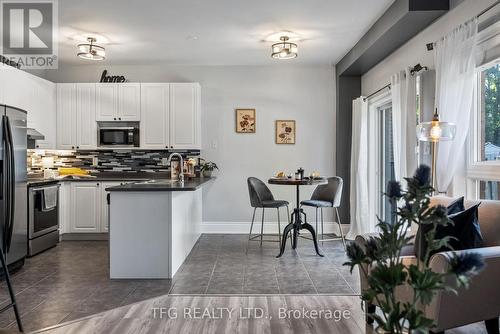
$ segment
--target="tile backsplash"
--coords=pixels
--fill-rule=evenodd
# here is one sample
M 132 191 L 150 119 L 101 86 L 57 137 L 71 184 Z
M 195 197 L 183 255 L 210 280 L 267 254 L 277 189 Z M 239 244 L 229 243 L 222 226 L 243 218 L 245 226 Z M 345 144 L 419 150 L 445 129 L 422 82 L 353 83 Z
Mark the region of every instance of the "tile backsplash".
M 165 172 L 170 170 L 170 166 L 165 164 L 166 160 L 172 152 L 178 152 L 185 158 L 194 158 L 196 159 L 200 157 L 200 150 L 163 150 L 159 151 L 153 150 L 94 150 L 86 151 L 46 150 L 28 150 L 27 164 L 28 172 L 36 172 L 45 169 L 56 169 L 60 167 L 77 167 L 94 172 L 140 172 L 161 171 Z

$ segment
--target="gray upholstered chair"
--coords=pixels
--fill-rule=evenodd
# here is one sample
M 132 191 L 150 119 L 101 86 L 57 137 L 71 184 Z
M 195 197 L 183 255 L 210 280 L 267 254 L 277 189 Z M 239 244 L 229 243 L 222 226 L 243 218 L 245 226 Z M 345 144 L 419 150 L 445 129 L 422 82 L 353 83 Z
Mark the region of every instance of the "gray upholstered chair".
M 281 240 L 280 213 L 279 208 L 286 206 L 288 219 L 289 219 L 289 202 L 284 200 L 275 200 L 273 194 L 264 182 L 254 177 L 249 177 L 247 181 L 251 206 L 254 208 L 253 213 L 249 236 L 250 241 L 260 237 L 260 245 L 264 241 L 280 242 Z M 276 208 L 278 217 L 278 240 L 264 240 L 263 237 L 264 213 L 266 208 Z M 262 208 L 262 216 L 261 233 L 254 236 L 252 236 L 252 231 L 257 208 Z
M 432 329 L 432 333 L 444 333 L 445 330 L 477 322 L 484 321 L 488 334 L 499 333 L 500 299 L 500 285 L 498 284 L 500 275 L 500 201 L 482 200 L 478 210 L 480 227 L 483 238 L 484 247 L 470 250 L 461 250 L 456 253 L 475 252 L 482 256 L 486 264 L 485 268 L 476 276 L 472 280 L 468 288 L 454 286 L 458 293 L 443 290 L 437 291 L 431 304 L 420 308 L 426 317 L 434 320 L 436 327 Z M 429 264 L 433 271 L 442 273 L 448 271 L 451 264 L 451 251 L 437 253 L 431 256 Z M 396 290 L 397 299 L 403 302 L 410 301 L 413 297 L 412 290 L 402 286 Z M 407 249 L 402 249 L 404 266 L 418 261 L 412 246 Z M 455 199 L 442 196 L 436 196 L 431 199 L 431 205 L 441 204 L 446 206 Z M 378 235 L 375 233 L 357 236 L 355 242 L 363 248 L 370 237 Z M 368 282 L 360 267 L 361 287 L 362 292 L 367 288 Z M 471 207 L 479 201 L 465 200 L 465 208 Z M 367 312 L 374 313 L 377 305 L 367 305 Z M 448 283 L 455 285 L 455 281 L 451 276 Z M 373 319 L 367 315 L 367 322 L 372 323 Z
M 307 206 L 314 207 L 316 212 L 316 236 L 318 233 L 318 210 L 320 211 L 321 223 L 321 239 L 317 238 L 320 241 L 325 241 L 342 240 L 345 249 L 346 245 L 338 211 L 338 207 L 340 207 L 342 194 L 343 184 L 342 178 L 336 176 L 328 178 L 328 184 L 321 185 L 317 186 L 312 195 L 310 200 L 301 201 L 301 206 Z M 339 229 L 340 237 L 336 237 L 327 239 L 324 238 L 324 231 L 323 208 L 330 208 L 334 208 L 336 219 Z

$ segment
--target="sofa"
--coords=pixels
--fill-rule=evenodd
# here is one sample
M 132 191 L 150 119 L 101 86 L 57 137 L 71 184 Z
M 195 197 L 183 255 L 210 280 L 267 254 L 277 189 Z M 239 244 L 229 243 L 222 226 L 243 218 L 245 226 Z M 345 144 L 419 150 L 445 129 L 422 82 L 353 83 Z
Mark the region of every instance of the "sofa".
M 423 310 L 426 316 L 434 320 L 436 327 L 432 328 L 432 333 L 444 333 L 445 330 L 481 321 L 485 321 L 488 334 L 499 334 L 500 300 L 500 201 L 481 200 L 479 208 L 479 222 L 484 242 L 484 247 L 471 250 L 482 255 L 486 266 L 477 276 L 473 277 L 468 289 L 460 288 L 457 295 L 451 292 L 442 291 L 438 293 L 432 303 Z M 433 255 L 430 259 L 430 267 L 437 272 L 446 272 L 450 266 L 451 252 L 441 252 Z M 403 263 L 407 264 L 418 261 L 411 245 L 402 251 Z M 395 292 L 399 299 L 403 301 L 411 298 L 411 290 L 402 286 Z M 447 206 L 454 198 L 438 196 L 431 199 L 431 205 L 441 204 Z M 366 242 L 374 234 L 358 235 L 355 242 L 363 248 Z M 367 286 L 367 281 L 360 271 L 361 281 L 361 290 Z M 367 305 L 367 312 L 374 312 L 377 305 Z M 465 200 L 466 208 L 478 202 Z M 454 279 L 450 277 L 450 283 L 454 284 Z M 369 316 L 367 322 L 373 322 Z

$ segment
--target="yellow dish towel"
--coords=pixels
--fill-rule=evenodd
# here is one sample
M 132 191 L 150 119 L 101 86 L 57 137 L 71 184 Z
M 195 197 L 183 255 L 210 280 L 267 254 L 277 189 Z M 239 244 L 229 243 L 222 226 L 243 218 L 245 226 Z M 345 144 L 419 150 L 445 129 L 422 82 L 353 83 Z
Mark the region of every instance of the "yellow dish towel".
M 58 168 L 59 174 L 60 175 L 87 175 L 88 173 L 89 172 L 80 168 L 70 167 L 66 167 L 68 168 Z

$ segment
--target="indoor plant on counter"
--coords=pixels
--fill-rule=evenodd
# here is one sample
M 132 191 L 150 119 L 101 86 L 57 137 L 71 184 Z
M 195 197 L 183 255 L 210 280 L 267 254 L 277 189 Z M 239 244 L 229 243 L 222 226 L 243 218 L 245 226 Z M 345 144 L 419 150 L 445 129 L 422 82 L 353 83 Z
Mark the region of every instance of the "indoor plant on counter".
M 423 310 L 432 303 L 437 293 L 444 290 L 456 293 L 458 288 L 467 287 L 472 277 L 480 271 L 484 265 L 482 257 L 472 252 L 448 252 L 450 256 L 450 268 L 444 272 L 432 271 L 430 260 L 432 254 L 436 253 L 444 247 L 451 249 L 449 244 L 451 237 L 438 238 L 437 228 L 451 224 L 447 214 L 447 208 L 440 205 L 431 207 L 430 200 L 433 189 L 429 183 L 430 169 L 426 166 L 420 166 L 412 178 L 406 178 L 407 190 L 403 191 L 399 182 L 393 181 L 389 182 L 386 195 L 392 203 L 398 203 L 399 207 L 395 207 L 395 218 L 392 223 L 379 220 L 380 235 L 357 236 L 356 243 L 351 243 L 347 248 L 348 261 L 344 265 L 350 266 L 351 272 L 357 264 L 366 283 L 362 288 L 361 299 L 368 305 L 367 318 L 369 322 L 375 321 L 378 326 L 376 333 L 427 333 L 434 325 L 434 320 L 427 317 Z M 401 248 L 412 244 L 412 237 L 408 234 L 412 222 L 426 229 L 425 238 L 427 249 L 421 261 L 403 261 L 404 257 L 401 257 Z M 381 312 L 375 314 L 373 305 L 377 306 Z
M 216 169 L 219 170 L 218 165 L 217 167 L 216 163 L 209 161 L 204 161 L 201 165 L 200 171 L 201 171 L 203 177 L 205 177 L 209 178 L 212 176 L 212 172 Z

